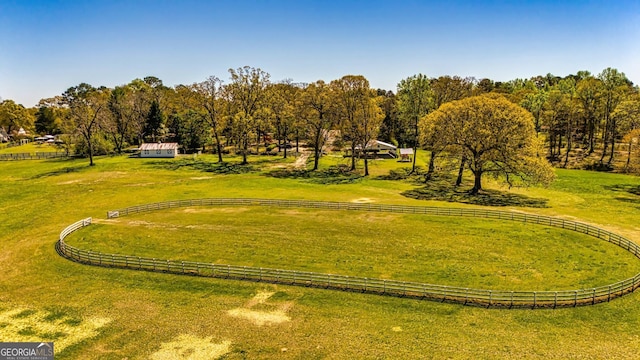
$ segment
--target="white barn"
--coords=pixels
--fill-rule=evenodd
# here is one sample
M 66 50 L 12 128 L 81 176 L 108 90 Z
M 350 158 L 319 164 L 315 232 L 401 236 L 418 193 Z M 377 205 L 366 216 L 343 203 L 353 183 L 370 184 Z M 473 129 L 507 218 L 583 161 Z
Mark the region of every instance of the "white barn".
M 140 147 L 140 158 L 175 158 L 178 152 L 178 143 L 143 143 Z

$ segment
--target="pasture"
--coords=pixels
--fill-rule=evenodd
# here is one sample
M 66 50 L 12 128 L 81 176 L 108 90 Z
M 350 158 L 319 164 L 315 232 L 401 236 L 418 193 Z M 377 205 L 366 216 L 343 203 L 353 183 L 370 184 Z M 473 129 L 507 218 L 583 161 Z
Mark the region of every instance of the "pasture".
M 256 208 L 187 208 L 105 220 L 106 210 L 151 202 L 206 197 L 247 197 L 365 202 L 431 206 L 479 207 L 473 204 L 436 200 L 419 200 L 405 195 L 425 184 L 377 178 L 403 165 L 392 161 L 373 161 L 371 178 L 334 175 L 328 167 L 345 161 L 339 158 L 325 158 L 321 175 L 281 172 L 294 161 L 276 158 L 251 157 L 249 166 L 239 166 L 233 157 L 224 165 L 215 164 L 212 157 L 169 159 L 98 158 L 93 168 L 84 160 L 45 160 L 0 162 L 0 240 L 3 245 L 0 260 L 0 341 L 54 341 L 59 359 L 162 359 L 178 355 L 209 359 L 212 354 L 224 359 L 263 358 L 483 358 L 610 358 L 629 359 L 640 358 L 640 305 L 638 293 L 595 306 L 549 310 L 491 310 L 418 300 L 270 284 L 172 275 L 84 266 L 59 257 L 53 248 L 59 232 L 70 223 L 91 215 L 98 223 L 71 236 L 68 242 L 95 250 L 246 265 L 269 266 L 424 281 L 462 286 L 530 289 L 591 287 L 622 279 L 639 272 L 640 261 L 599 240 L 556 229 L 504 222 L 448 218 Z M 557 170 L 558 180 L 549 188 L 507 189 L 491 182 L 486 187 L 500 194 L 518 195 L 520 199 L 544 199 L 543 207 L 523 207 L 514 202 L 500 208 L 584 221 L 639 241 L 640 179 L 621 175 Z

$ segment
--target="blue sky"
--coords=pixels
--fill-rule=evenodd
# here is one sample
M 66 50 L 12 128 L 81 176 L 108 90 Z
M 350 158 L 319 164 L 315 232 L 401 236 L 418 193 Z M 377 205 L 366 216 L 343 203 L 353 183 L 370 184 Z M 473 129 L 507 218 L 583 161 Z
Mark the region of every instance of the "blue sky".
M 442 75 L 471 76 L 503 81 L 549 73 L 562 76 L 584 69 L 596 74 L 608 66 L 624 72 L 635 84 L 640 84 L 640 0 L 557 1 L 539 0 L 503 1 L 390 1 L 364 0 L 232 1 L 148 0 L 58 1 L 0 0 L 0 96 L 32 107 L 42 98 L 55 96 L 82 82 L 111 87 L 150 75 L 156 76 L 170 86 L 201 81 L 213 74 L 227 81 L 229 69 L 247 65 L 261 68 L 271 74 L 272 80 L 292 79 L 299 82 L 329 81 L 347 74 L 361 74 L 368 78 L 372 87 L 394 90 L 401 79 L 419 73 L 434 77 Z

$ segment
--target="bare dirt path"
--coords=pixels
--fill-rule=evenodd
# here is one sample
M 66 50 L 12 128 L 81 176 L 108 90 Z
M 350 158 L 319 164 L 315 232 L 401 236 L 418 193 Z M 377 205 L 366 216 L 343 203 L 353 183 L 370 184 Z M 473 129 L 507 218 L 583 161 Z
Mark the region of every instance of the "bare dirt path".
M 307 160 L 309 157 L 311 153 L 308 151 L 304 151 L 300 153 L 300 154 L 296 159 L 296 160 L 292 166 L 296 169 L 305 169 Z

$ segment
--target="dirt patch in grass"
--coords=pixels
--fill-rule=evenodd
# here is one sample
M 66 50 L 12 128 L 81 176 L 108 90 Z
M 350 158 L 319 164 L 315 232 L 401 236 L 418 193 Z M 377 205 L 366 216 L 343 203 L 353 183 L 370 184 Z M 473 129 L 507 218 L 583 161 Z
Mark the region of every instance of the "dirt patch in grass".
M 56 183 L 59 185 L 67 185 L 72 184 L 79 183 L 82 181 L 80 180 L 69 180 L 71 181 L 67 181 Z
M 11 339 L 12 341 L 27 342 L 55 341 L 55 353 L 59 353 L 68 347 L 98 335 L 100 329 L 112 321 L 107 318 L 96 317 L 84 318 L 79 318 L 78 316 L 67 311 L 44 311 L 29 309 L 23 309 L 17 308 L 10 310 L 0 311 L 0 333 L 0 339 Z
M 351 200 L 352 203 L 374 203 L 374 200 L 370 199 L 372 198 L 362 197 L 364 198 L 359 198 Z
M 272 304 L 267 301 L 275 294 L 274 292 L 260 291 L 246 303 L 244 307 L 237 308 L 227 311 L 227 314 L 233 317 L 249 320 L 257 326 L 274 325 L 290 321 L 291 319 L 286 313 L 293 304 L 289 302 L 278 304 Z M 253 310 L 252 308 L 257 306 L 264 307 L 264 305 L 275 308 L 275 310 L 269 311 L 265 311 Z
M 383 214 L 367 213 L 363 213 L 365 214 L 360 214 L 356 216 L 356 220 L 363 221 L 376 223 L 385 222 L 390 222 L 395 220 L 398 219 L 398 216 L 393 214 Z
M 286 315 L 284 311 L 280 310 L 272 311 L 270 312 L 256 311 L 249 309 L 241 308 L 238 308 L 227 311 L 228 315 L 233 317 L 240 318 L 251 321 L 253 323 L 258 326 L 269 325 L 275 325 L 286 322 L 291 321 L 290 317 Z
M 201 338 L 192 335 L 182 334 L 173 341 L 161 344 L 161 349 L 151 355 L 149 359 L 156 360 L 172 360 L 176 359 L 203 360 L 218 359 L 231 351 L 231 341 L 224 341 L 220 343 L 213 343 L 211 337 Z
M 276 293 L 272 292 L 264 291 L 259 291 L 246 305 L 247 308 L 250 308 L 258 304 L 263 304 Z

